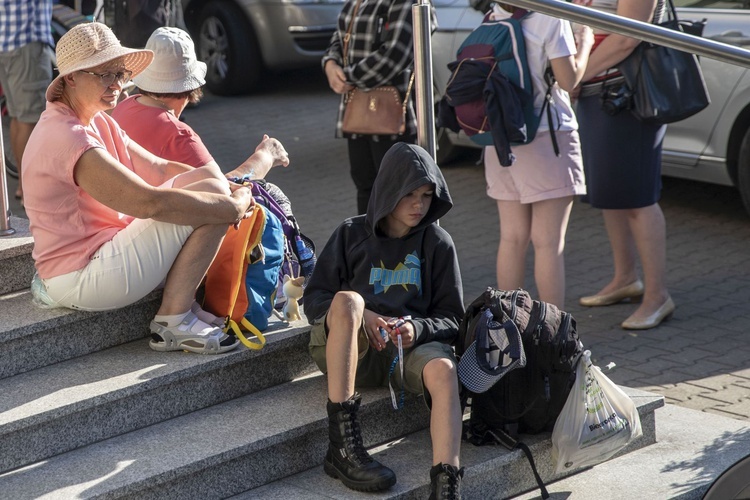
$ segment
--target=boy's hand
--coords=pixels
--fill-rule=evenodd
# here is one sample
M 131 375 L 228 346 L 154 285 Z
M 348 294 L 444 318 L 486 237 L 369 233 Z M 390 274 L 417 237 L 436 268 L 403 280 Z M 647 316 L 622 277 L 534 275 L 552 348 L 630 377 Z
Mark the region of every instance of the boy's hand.
M 392 318 L 386 319 L 374 312 L 366 309 L 364 315 L 365 328 L 368 338 L 371 347 L 379 351 L 383 350 L 389 340 L 397 344 L 397 337 L 401 334 L 402 346 L 405 349 L 414 346 L 416 340 L 414 326 L 410 321 L 397 318 Z
M 409 321 L 401 321 L 397 318 L 391 318 L 388 323 L 388 333 L 391 340 L 397 342 L 398 335 L 400 334 L 402 338 L 402 345 L 404 349 L 412 347 L 415 342 L 415 332 L 413 324 Z
M 364 314 L 364 323 L 365 329 L 369 342 L 370 346 L 378 351 L 382 351 L 386 346 L 388 339 L 388 335 L 389 329 L 386 320 L 381 316 L 371 310 L 365 309 Z M 385 336 L 381 335 L 381 329 L 386 332 Z

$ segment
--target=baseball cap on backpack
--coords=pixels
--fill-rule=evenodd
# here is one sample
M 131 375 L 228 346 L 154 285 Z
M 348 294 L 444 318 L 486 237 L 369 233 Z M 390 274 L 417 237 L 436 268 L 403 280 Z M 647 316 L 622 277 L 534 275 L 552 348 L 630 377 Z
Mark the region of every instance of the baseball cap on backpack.
M 507 373 L 512 370 L 526 366 L 526 359 L 520 333 L 514 322 L 509 320 L 502 324 L 496 321 L 491 310 L 486 308 L 477 320 L 474 340 L 462 355 L 458 365 L 458 372 L 460 380 L 466 388 L 475 393 L 482 393 L 487 391 Z

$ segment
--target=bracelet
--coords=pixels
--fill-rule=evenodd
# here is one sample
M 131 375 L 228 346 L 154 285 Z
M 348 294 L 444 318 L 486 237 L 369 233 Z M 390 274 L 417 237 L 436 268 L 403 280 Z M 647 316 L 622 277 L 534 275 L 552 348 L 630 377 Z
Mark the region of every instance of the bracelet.
M 408 315 L 403 317 L 399 317 L 393 327 L 393 329 L 397 330 L 398 329 L 406 323 L 406 321 L 412 320 L 411 319 L 411 317 L 412 316 Z
M 246 185 L 252 181 L 254 177 L 255 171 L 254 166 L 247 174 L 242 177 L 226 177 L 229 181 L 237 184 Z
M 242 177 L 227 177 L 227 180 L 231 182 L 236 184 L 245 185 L 250 182 L 250 178 L 248 176 L 244 176 Z

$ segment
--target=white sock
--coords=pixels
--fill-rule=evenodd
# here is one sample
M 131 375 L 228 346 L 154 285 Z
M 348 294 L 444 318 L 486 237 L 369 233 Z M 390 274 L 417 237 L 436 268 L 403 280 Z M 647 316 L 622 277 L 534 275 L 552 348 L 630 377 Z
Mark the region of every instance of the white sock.
M 167 327 L 173 327 L 179 325 L 190 312 L 190 311 L 184 313 L 175 315 L 155 315 L 154 321 L 161 324 L 166 324 Z
M 202 321 L 210 325 L 215 325 L 223 322 L 218 317 L 211 313 L 202 309 L 196 300 L 191 307 L 191 311 Z

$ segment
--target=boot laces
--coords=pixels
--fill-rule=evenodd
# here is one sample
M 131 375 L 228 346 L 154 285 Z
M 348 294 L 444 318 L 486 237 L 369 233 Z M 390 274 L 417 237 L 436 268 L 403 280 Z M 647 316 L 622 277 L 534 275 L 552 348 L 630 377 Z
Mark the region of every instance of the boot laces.
M 356 458 L 360 465 L 367 465 L 373 461 L 363 444 L 359 423 L 356 414 L 350 413 L 346 415 L 344 425 L 344 446 L 349 456 L 353 458 Z
M 440 498 L 448 500 L 460 499 L 460 471 L 454 471 L 446 467 L 441 471 L 439 480 L 440 486 Z

